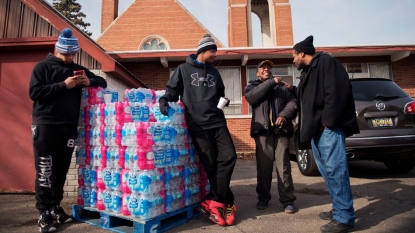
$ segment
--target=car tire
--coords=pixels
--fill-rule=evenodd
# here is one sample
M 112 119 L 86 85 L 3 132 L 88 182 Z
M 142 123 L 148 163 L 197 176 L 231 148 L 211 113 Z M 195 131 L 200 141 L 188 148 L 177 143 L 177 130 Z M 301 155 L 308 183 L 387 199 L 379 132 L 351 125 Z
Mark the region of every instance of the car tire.
M 320 175 L 320 173 L 314 159 L 313 153 L 311 149 L 301 150 L 297 149 L 296 159 L 298 167 L 301 173 L 305 176 L 316 176 Z
M 403 159 L 391 160 L 384 161 L 385 166 L 392 172 L 397 173 L 405 173 L 411 171 L 415 166 L 415 158 L 407 158 Z

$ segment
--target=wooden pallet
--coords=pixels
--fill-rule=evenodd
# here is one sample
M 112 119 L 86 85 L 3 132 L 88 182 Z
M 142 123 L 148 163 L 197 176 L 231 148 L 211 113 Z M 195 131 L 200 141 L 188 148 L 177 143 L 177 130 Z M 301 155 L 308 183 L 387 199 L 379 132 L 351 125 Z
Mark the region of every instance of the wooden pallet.
M 75 219 L 110 231 L 122 233 L 149 233 L 164 232 L 191 220 L 201 215 L 199 211 L 196 208 L 200 203 L 189 206 L 148 220 L 142 220 L 144 219 L 125 216 L 111 212 L 103 211 L 94 208 L 77 205 L 72 205 L 72 213 Z

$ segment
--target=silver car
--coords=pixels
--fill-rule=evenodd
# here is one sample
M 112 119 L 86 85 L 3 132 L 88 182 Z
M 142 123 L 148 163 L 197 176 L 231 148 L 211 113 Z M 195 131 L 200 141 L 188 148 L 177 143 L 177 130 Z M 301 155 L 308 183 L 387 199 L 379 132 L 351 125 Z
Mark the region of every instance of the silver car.
M 361 79 L 350 79 L 356 108 L 356 115 L 360 133 L 346 139 L 346 152 L 349 160 L 371 160 L 383 162 L 390 171 L 397 172 L 407 172 L 411 170 L 415 167 L 415 101 L 407 94 L 395 83 L 391 80 L 374 78 L 365 78 Z M 295 154 L 298 166 L 301 173 L 306 176 L 318 175 L 319 173 L 311 149 L 305 150 L 298 150 L 297 143 L 293 140 L 291 152 Z

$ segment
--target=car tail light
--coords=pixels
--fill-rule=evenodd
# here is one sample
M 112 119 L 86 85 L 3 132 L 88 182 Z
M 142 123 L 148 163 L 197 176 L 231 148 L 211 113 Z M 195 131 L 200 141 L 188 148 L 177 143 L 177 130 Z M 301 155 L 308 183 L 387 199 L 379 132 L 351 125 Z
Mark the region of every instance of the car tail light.
M 415 101 L 413 101 L 408 103 L 407 103 L 404 108 L 404 113 L 407 114 L 415 114 Z

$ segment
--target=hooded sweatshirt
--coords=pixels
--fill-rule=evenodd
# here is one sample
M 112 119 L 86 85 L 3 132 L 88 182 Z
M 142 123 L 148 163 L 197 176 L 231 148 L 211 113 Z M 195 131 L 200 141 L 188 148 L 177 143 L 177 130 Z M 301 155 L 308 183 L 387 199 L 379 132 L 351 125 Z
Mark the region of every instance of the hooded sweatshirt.
M 177 102 L 180 96 L 185 106 L 186 118 L 187 125 L 190 131 L 198 131 L 226 126 L 226 120 L 223 111 L 217 107 L 220 97 L 225 97 L 225 88 L 221 77 L 217 69 L 212 65 L 208 63 L 204 64 L 195 61 L 197 57 L 194 53 L 186 59 L 186 63 L 179 65 L 168 82 L 166 88 L 166 94 L 161 98 L 165 98 L 171 102 Z
M 87 77 L 89 78 L 91 87 L 95 87 L 100 86 L 104 88 L 108 86 L 106 82 L 102 77 L 97 76 L 84 67 L 73 62 L 69 64 L 65 64 L 63 61 L 52 54 L 48 54 L 45 60 L 38 63 L 34 68 L 31 75 L 29 87 L 29 97 L 33 100 L 32 123 L 33 125 L 40 124 L 66 124 L 77 125 L 79 116 L 82 91 L 83 85 L 78 85 L 68 90 L 64 81 L 69 77 L 74 76 L 74 71 L 79 70 L 84 70 Z

